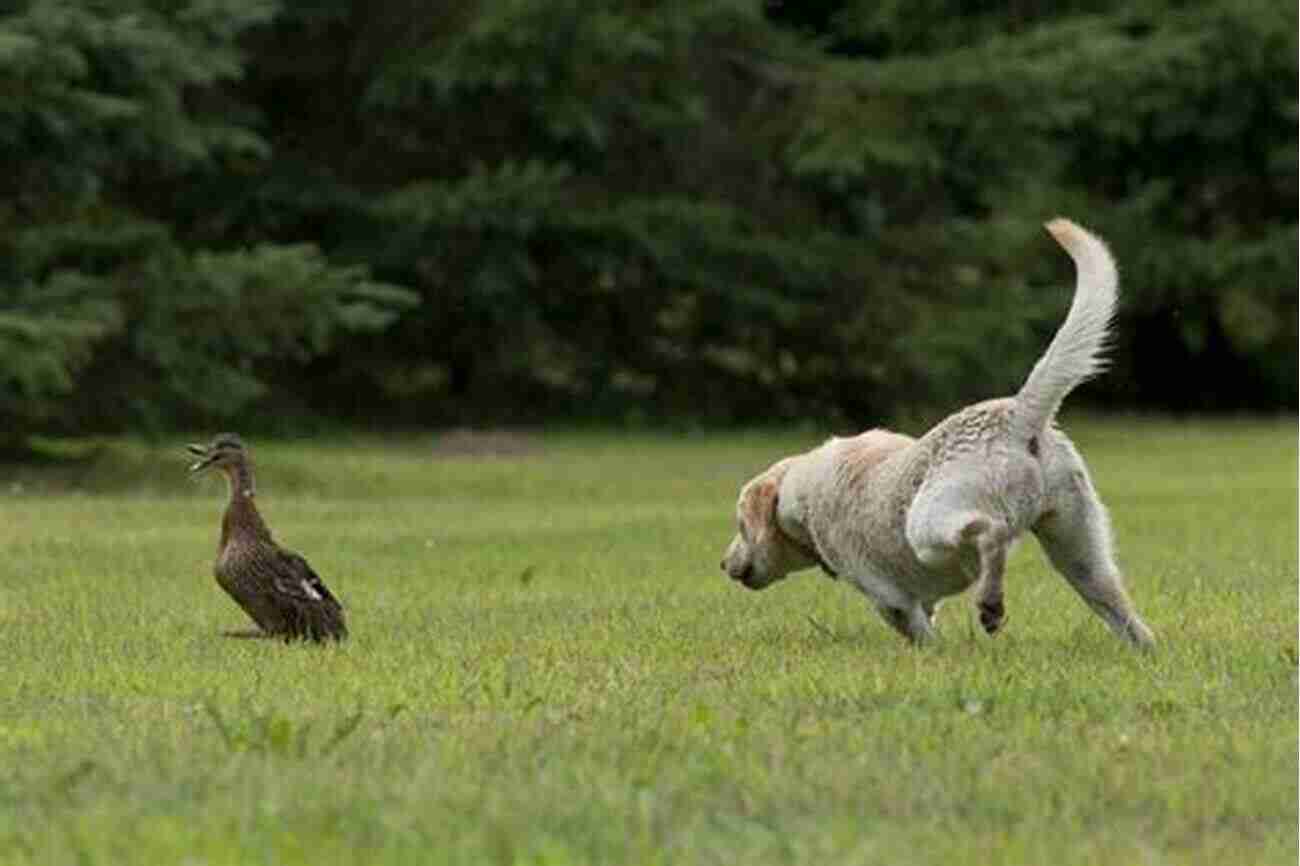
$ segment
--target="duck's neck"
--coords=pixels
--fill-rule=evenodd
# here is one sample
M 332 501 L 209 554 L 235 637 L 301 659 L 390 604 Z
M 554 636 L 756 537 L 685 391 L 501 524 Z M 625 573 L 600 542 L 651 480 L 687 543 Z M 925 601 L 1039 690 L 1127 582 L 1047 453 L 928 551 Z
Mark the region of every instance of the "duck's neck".
M 255 484 L 251 465 L 245 460 L 241 460 L 224 468 L 228 484 L 230 496 L 230 501 L 232 505 L 238 500 L 246 499 L 251 501 L 255 493 Z
M 225 468 L 229 491 L 229 502 L 223 518 L 220 548 L 224 548 L 232 535 L 238 534 L 270 541 L 271 534 L 254 503 L 255 487 L 251 466 L 247 462 L 241 461 Z

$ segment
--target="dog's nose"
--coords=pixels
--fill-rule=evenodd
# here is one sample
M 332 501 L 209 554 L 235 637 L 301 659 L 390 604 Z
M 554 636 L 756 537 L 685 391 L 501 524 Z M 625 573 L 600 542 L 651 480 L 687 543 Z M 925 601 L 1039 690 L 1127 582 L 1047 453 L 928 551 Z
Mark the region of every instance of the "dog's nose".
M 729 573 L 729 576 L 734 580 L 746 586 L 749 586 L 749 582 L 753 572 L 753 564 L 746 564 L 742 570 L 737 573 Z

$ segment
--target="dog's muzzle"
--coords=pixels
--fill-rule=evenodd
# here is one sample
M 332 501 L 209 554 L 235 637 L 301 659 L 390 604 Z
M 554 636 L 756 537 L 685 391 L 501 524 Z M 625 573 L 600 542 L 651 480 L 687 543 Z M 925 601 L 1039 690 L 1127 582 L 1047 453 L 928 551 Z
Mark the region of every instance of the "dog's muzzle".
M 723 560 L 720 566 L 730 579 L 739 583 L 749 589 L 758 589 L 751 581 L 753 576 L 754 570 L 752 563 L 746 565 L 741 571 L 734 573 L 727 568 L 726 561 Z

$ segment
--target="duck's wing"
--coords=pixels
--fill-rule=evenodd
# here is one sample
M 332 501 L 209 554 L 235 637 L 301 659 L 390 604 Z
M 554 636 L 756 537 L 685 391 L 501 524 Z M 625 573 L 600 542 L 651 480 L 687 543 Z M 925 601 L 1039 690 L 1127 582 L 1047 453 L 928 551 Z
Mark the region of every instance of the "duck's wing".
M 285 620 L 291 637 L 307 638 L 312 640 L 341 639 L 348 635 L 342 606 L 303 557 L 297 553 L 279 548 L 273 558 L 271 588 L 286 614 Z

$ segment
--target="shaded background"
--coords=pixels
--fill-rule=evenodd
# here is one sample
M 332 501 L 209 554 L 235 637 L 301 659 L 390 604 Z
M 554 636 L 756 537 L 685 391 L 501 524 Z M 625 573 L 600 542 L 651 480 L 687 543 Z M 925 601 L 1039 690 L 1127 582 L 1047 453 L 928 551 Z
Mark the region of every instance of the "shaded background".
M 551 422 L 754 424 L 812 417 L 856 428 L 1014 391 L 1064 315 L 1073 272 L 1039 226 L 1059 212 L 1091 226 L 1109 239 L 1121 263 L 1124 290 L 1112 372 L 1080 393 L 1080 402 L 1125 409 L 1205 412 L 1296 408 L 1297 8 L 1273 2 L 960 2 L 953 0 L 774 2 L 287 0 L 0 1 L 0 420 L 11 445 L 32 434 L 140 430 L 226 423 L 262 433 L 336 422 L 374 427 Z

